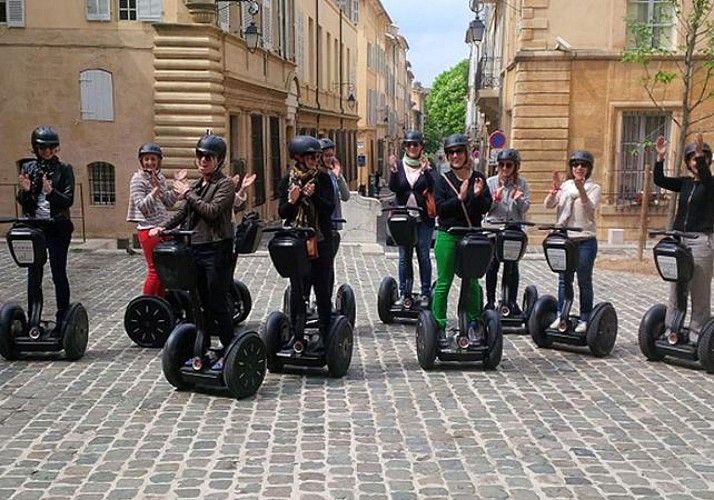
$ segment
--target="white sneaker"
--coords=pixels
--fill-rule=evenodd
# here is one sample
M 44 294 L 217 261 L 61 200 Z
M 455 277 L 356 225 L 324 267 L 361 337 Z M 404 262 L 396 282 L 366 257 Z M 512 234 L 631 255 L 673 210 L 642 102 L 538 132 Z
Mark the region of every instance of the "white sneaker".
M 560 324 L 560 317 L 558 316 L 556 316 L 555 320 L 550 324 L 549 329 L 558 329 Z
M 587 321 L 581 321 L 580 320 L 575 328 L 575 333 L 585 333 L 587 330 Z

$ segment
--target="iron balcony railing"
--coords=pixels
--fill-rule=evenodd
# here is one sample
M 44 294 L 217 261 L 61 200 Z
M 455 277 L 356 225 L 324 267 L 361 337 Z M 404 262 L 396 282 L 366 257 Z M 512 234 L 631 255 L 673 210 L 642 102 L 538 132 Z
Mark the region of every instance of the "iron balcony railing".
M 501 57 L 482 57 L 479 61 L 476 76 L 476 89 L 484 89 L 501 88 L 501 79 L 500 75 L 501 67 Z

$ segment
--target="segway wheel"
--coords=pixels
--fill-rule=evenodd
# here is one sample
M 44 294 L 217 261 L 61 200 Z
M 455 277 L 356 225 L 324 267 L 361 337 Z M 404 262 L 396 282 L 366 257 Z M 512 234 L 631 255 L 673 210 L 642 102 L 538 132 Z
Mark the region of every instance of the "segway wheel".
M 591 314 L 587 325 L 586 338 L 587 344 L 592 354 L 597 357 L 604 357 L 610 354 L 616 341 L 618 328 L 618 320 L 616 312 L 611 303 L 605 302 L 596 305 Z
M 243 282 L 234 279 L 229 291 L 231 302 L 233 306 L 233 325 L 236 326 L 246 320 L 252 308 L 252 298 L 250 292 L 247 287 Z
M 335 305 L 338 313 L 346 317 L 353 330 L 355 325 L 356 315 L 356 301 L 354 292 L 352 288 L 349 284 L 343 284 L 337 289 Z
M 535 303 L 538 298 L 538 294 L 536 286 L 532 285 L 528 285 L 524 291 L 522 303 L 522 307 L 521 307 L 524 317 L 524 323 L 527 334 L 528 332 L 528 322 L 533 310 Z
M 378 315 L 381 321 L 386 324 L 392 323 L 394 319 L 391 309 L 393 305 L 398 299 L 398 286 L 396 280 L 393 278 L 388 276 L 383 279 L 380 285 L 378 293 Z
M 22 307 L 14 303 L 9 303 L 0 308 L 0 355 L 8 361 L 18 360 L 19 352 L 15 347 L 15 338 L 23 334 L 27 328 L 27 321 Z
M 81 303 L 71 303 L 62 322 L 62 341 L 66 359 L 73 361 L 78 360 L 84 356 L 88 343 L 88 334 L 89 330 L 88 317 L 86 310 Z
M 291 312 L 291 285 L 288 285 L 284 291 L 283 298 L 283 305 L 282 310 L 287 317 L 290 318 Z
M 709 374 L 714 374 L 714 318 L 711 318 L 704 326 L 701 331 L 697 349 L 698 349 L 698 358 L 703 369 Z
M 665 323 L 666 311 L 666 306 L 663 304 L 656 304 L 647 310 L 641 321 L 639 326 L 638 337 L 639 346 L 641 351 L 647 360 L 652 361 L 660 361 L 664 359 L 665 355 L 657 350 L 655 341 L 664 334 L 666 327 Z
M 161 348 L 176 324 L 173 308 L 167 301 L 159 297 L 146 295 L 134 298 L 127 306 L 124 317 L 124 327 L 130 339 L 139 346 L 150 348 Z
M 429 370 L 433 368 L 437 353 L 437 341 L 438 327 L 431 311 L 420 311 L 418 318 L 416 328 L 417 359 L 421 368 L 425 370 Z
M 483 364 L 484 368 L 492 370 L 496 368 L 500 363 L 502 358 L 503 344 L 503 337 L 502 326 L 497 312 L 493 310 L 487 310 L 482 314 L 482 318 L 485 329 L 486 341 L 488 347 L 486 355 L 483 360 Z
M 343 377 L 347 372 L 351 362 L 353 350 L 353 334 L 352 327 L 348 320 L 345 316 L 339 315 L 333 321 L 326 340 L 326 358 L 329 376 L 335 378 Z
M 184 381 L 180 371 L 185 361 L 192 357 L 194 344 L 197 333 L 196 325 L 191 323 L 184 323 L 175 327 L 169 336 L 162 352 L 162 368 L 167 381 L 174 387 L 179 390 L 185 390 L 190 388 L 193 384 Z
M 288 317 L 281 311 L 272 311 L 266 321 L 262 332 L 261 337 L 266 348 L 266 360 L 268 372 L 277 373 L 282 372 L 283 364 L 277 354 L 290 340 L 290 325 Z
M 551 295 L 544 295 L 535 302 L 533 309 L 528 321 L 528 330 L 535 344 L 540 348 L 549 348 L 552 344 L 552 339 L 547 335 L 546 330 L 555 319 L 557 312 L 557 299 Z
M 249 331 L 241 334 L 229 346 L 224 365 L 224 380 L 227 388 L 236 399 L 242 399 L 254 395 L 263 383 L 266 371 L 266 346 L 256 331 Z

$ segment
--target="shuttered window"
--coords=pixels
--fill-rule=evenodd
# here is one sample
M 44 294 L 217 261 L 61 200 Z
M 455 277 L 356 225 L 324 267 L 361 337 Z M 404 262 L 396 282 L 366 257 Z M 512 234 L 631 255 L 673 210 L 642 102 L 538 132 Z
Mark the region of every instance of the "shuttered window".
M 217 15 L 217 24 L 219 28 L 223 31 L 228 32 L 230 28 L 230 10 L 231 2 L 227 1 L 216 1 Z
M 263 0 L 262 13 L 262 29 L 263 47 L 267 50 L 272 50 L 273 44 L 272 21 L 272 0 Z
M 254 182 L 255 207 L 265 203 L 266 199 L 264 144 L 263 116 L 258 114 L 253 114 L 251 117 L 251 143 L 252 165 L 252 171 L 256 174 L 256 178 Z
M 80 84 L 81 116 L 82 120 L 110 121 L 114 121 L 113 96 L 113 86 L 111 73 L 103 70 L 85 70 L 80 73 Z
M 9 27 L 25 27 L 25 19 L 24 0 L 0 0 L 0 24 L 5 24 Z
M 162 18 L 162 0 L 136 0 L 137 4 L 137 19 L 146 22 L 160 22 Z
M 86 0 L 86 19 L 92 21 L 110 21 L 110 0 Z
M 278 117 L 270 117 L 270 151 L 271 171 L 273 194 L 273 198 L 277 199 L 280 195 L 278 190 L 278 186 L 281 180 L 282 174 L 281 142 L 280 135 L 280 121 Z
M 302 10 L 296 6 L 295 19 L 295 60 L 297 68 L 298 77 L 303 81 L 306 79 L 305 58 L 305 24 Z
M 116 195 L 115 170 L 113 165 L 105 162 L 94 162 L 88 165 L 88 173 L 90 196 L 90 204 L 104 206 L 116 204 Z

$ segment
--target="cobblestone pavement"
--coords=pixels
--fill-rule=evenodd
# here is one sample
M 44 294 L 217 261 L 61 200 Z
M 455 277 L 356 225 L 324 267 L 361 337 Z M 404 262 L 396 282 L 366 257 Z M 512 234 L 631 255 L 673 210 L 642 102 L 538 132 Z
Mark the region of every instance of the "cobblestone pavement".
M 346 378 L 336 380 L 319 373 L 268 374 L 256 397 L 241 401 L 216 392 L 177 392 L 164 380 L 159 351 L 133 346 L 121 324 L 126 303 L 141 290 L 143 258 L 116 252 L 73 252 L 69 258 L 73 299 L 82 301 L 89 311 L 91 328 L 88 352 L 78 363 L 54 358 L 0 362 L 0 498 L 24 499 L 223 498 L 464 498 L 629 498 L 714 499 L 714 376 L 673 363 L 647 363 L 640 354 L 635 334 L 643 311 L 666 296 L 666 286 L 657 278 L 596 271 L 595 300 L 612 300 L 619 316 L 619 338 L 611 357 L 600 359 L 572 350 L 538 350 L 527 336 L 506 336 L 503 361 L 496 371 L 485 372 L 477 365 L 442 365 L 428 373 L 417 365 L 413 325 L 382 325 L 377 318 L 376 293 L 383 275 L 396 275 L 396 255 L 362 255 L 357 247 L 342 246 L 337 262 L 337 282 L 350 282 L 356 291 L 358 312 L 353 362 Z M 249 286 L 255 302 L 248 326 L 256 329 L 269 312 L 280 307 L 285 281 L 277 275 L 264 252 L 241 259 L 237 275 Z M 13 265 L 5 245 L 0 245 L 0 302 L 25 299 L 25 273 Z M 555 277 L 537 254 L 522 262 L 522 285 L 536 283 L 541 294 L 555 292 Z

